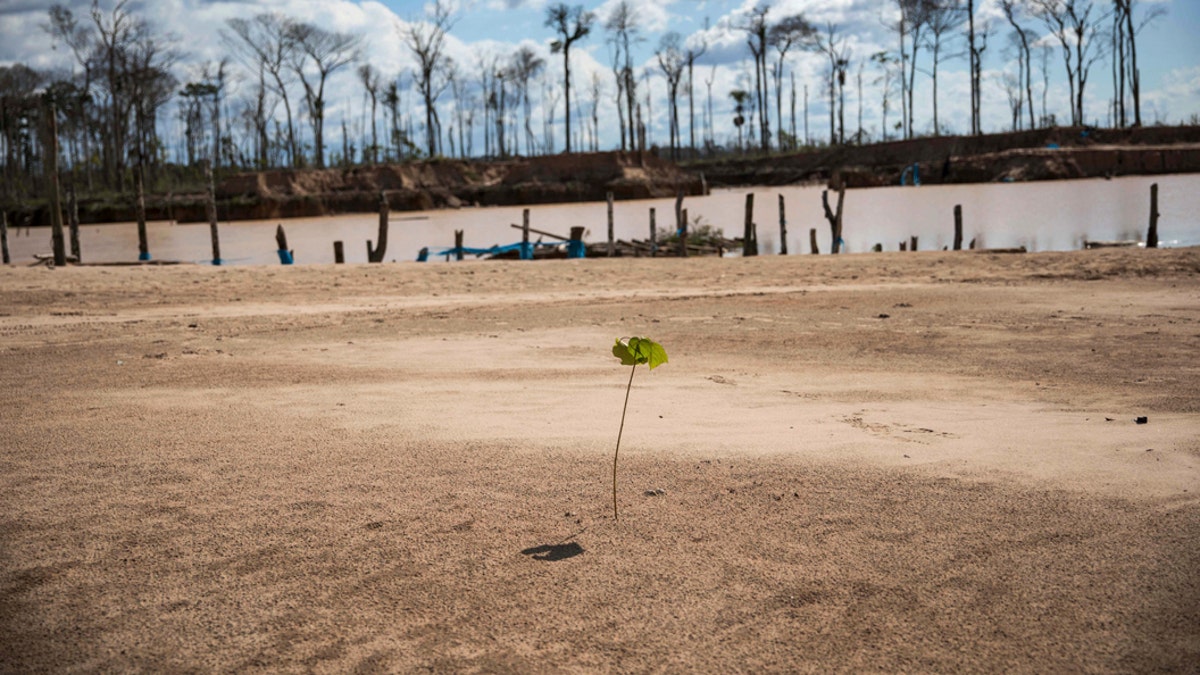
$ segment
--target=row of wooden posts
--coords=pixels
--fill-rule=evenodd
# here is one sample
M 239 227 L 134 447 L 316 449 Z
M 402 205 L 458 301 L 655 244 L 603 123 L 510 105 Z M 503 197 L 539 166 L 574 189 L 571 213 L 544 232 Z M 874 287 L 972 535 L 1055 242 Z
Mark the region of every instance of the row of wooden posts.
M 716 247 L 691 246 L 688 242 L 688 211 L 682 207 L 684 195 L 679 191 L 675 203 L 675 216 L 678 241 L 674 251 L 661 250 L 658 245 L 655 208 L 649 208 L 649 241 L 617 241 L 614 236 L 613 194 L 607 194 L 607 256 L 612 257 L 619 253 L 687 256 L 689 252 L 722 254 L 726 248 L 737 246 L 740 240 L 720 240 Z M 844 246 L 842 236 L 845 186 L 837 189 L 836 207 L 830 207 L 829 190 L 822 191 L 822 206 L 831 231 L 831 253 L 838 254 Z M 386 197 L 381 192 L 379 206 L 379 226 L 376 242 L 367 241 L 368 263 L 382 263 L 387 249 L 390 210 Z M 54 265 L 61 266 L 68 262 L 56 181 L 52 199 L 52 240 Z M 208 180 L 207 210 L 212 248 L 212 264 L 222 264 L 215 194 L 211 167 L 205 173 Z M 744 232 L 740 242 L 745 257 L 758 255 L 757 225 L 753 220 L 754 194 L 749 192 L 745 199 Z M 79 240 L 79 224 L 74 189 L 68 192 L 70 260 L 82 262 Z M 520 259 L 533 259 L 533 247 L 530 242 L 530 232 L 562 240 L 559 235 L 530 227 L 530 209 L 523 209 L 522 225 L 511 225 L 522 230 Z M 144 196 L 140 173 L 137 180 L 138 210 L 139 261 L 150 261 L 144 210 Z M 1146 248 L 1158 247 L 1158 183 L 1150 186 L 1150 211 Z M 571 227 L 568 243 L 568 257 L 585 257 L 582 226 Z M 294 263 L 294 252 L 289 249 L 283 226 L 279 225 L 275 232 L 281 264 Z M 4 264 L 10 264 L 7 213 L 0 213 L 0 250 Z M 961 205 L 955 205 L 953 250 L 961 250 L 963 242 L 963 213 Z M 788 254 L 784 195 L 778 196 L 781 254 Z M 463 231 L 456 229 L 453 253 L 459 261 L 463 259 Z M 334 241 L 335 263 L 345 263 L 343 241 Z M 818 254 L 817 229 L 811 228 L 809 234 L 811 254 Z M 909 241 L 900 243 L 900 250 L 917 251 L 918 237 L 912 236 Z M 874 251 L 882 251 L 882 245 L 876 244 Z

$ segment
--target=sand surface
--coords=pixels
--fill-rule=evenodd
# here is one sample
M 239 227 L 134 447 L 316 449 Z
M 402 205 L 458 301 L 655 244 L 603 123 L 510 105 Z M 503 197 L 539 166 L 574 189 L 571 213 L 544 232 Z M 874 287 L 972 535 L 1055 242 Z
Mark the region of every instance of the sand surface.
M 1019 672 L 1196 671 L 1200 658 L 1200 248 L 999 255 L 931 252 L 843 256 L 232 268 L 0 268 L 0 667 L 1 671 L 630 672 L 830 671 Z M 612 519 L 610 471 L 628 372 L 608 352 L 615 336 L 648 335 L 666 345 L 671 363 L 635 374 L 619 464 L 620 521 Z

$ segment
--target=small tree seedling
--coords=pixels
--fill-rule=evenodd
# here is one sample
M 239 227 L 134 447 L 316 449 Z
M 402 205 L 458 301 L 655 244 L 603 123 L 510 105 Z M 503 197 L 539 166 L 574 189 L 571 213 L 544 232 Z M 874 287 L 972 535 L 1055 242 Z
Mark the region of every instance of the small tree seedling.
M 619 519 L 617 497 L 617 470 L 620 444 L 633 378 L 637 365 L 646 364 L 652 370 L 658 366 L 668 362 L 667 353 L 661 345 L 647 338 L 632 337 L 625 341 L 620 338 L 616 339 L 612 352 L 621 362 L 621 364 L 631 366 L 631 373 L 628 383 L 614 455 L 613 468 L 613 498 L 614 520 Z

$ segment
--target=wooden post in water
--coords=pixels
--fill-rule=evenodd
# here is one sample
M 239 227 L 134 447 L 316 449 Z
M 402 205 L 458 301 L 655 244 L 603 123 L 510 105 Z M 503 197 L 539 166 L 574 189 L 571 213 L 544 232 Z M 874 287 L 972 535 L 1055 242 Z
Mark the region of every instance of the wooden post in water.
M 817 241 L 817 232 L 816 228 L 810 228 L 810 252 L 813 256 L 819 254 L 819 249 Z
M 533 251 L 530 242 L 530 208 L 523 209 L 522 222 L 522 246 L 519 259 L 528 260 L 533 260 Z
M 918 250 L 918 236 L 911 236 L 910 239 L 911 244 L 910 247 L 910 251 L 914 252 Z
M 208 182 L 207 213 L 209 220 L 213 256 L 212 265 L 221 265 L 222 261 L 220 252 L 219 229 L 215 195 L 215 188 L 211 161 L 207 161 L 205 169 Z M 143 208 L 140 228 L 144 228 L 144 210 Z M 139 194 L 141 185 L 139 177 Z
M 66 261 L 58 169 L 57 107 L 52 102 L 49 106 L 50 115 L 49 126 L 50 140 L 49 138 L 51 185 L 51 216 L 53 257 L 55 266 L 64 266 Z
M 784 195 L 778 194 L 781 247 L 780 255 L 788 255 L 787 240 L 787 230 L 785 212 L 785 200 Z
M 289 248 L 285 232 L 282 224 L 278 224 L 275 236 L 277 243 L 277 250 L 281 264 L 289 265 L 294 263 L 294 252 Z
M 457 261 L 461 261 L 464 259 L 463 244 L 463 230 L 455 230 L 455 255 Z
M 682 189 L 678 189 L 677 192 L 674 208 L 676 220 L 676 230 L 677 236 L 686 222 L 686 215 L 682 208 L 684 197 L 684 193 Z
M 74 257 L 77 263 L 82 263 L 79 233 L 79 228 L 78 207 L 74 179 L 68 189 L 68 225 L 71 255 Z
M 757 255 L 756 229 L 753 220 L 753 215 L 754 193 L 747 193 L 745 203 L 744 231 L 743 242 L 743 256 L 746 257 Z
M 8 244 L 8 231 L 7 212 L 0 212 L 0 259 L 4 265 L 10 264 L 11 261 Z
M 614 232 L 613 201 L 613 193 L 609 191 L 606 195 L 607 207 L 607 256 L 612 257 L 616 255 Z
M 651 257 L 656 257 L 657 253 L 657 247 L 656 214 L 656 209 L 652 207 L 649 210 L 649 232 L 651 252 Z
M 962 249 L 963 234 L 962 215 L 962 205 L 955 205 L 954 210 L 954 219 L 955 227 L 954 231 L 953 250 L 957 251 Z
M 572 226 L 570 229 L 568 245 L 568 257 L 573 259 L 586 257 L 586 245 L 583 240 L 585 229 L 583 226 Z
M 344 264 L 345 260 L 344 251 L 344 246 L 343 241 L 337 240 L 333 242 L 335 262 L 337 264 Z
M 835 254 L 839 253 L 841 246 L 843 223 L 843 209 L 845 189 L 844 183 L 838 187 L 838 197 L 836 213 L 829 207 L 828 190 L 823 190 L 822 195 L 822 202 L 825 215 L 830 225 L 832 236 L 831 253 Z
M 135 215 L 137 223 L 137 227 L 139 247 L 138 261 L 151 261 L 151 255 L 149 251 L 145 209 L 144 172 L 144 164 L 139 155 L 136 173 L 136 180 Z M 209 200 L 212 195 L 210 179 Z M 216 216 L 210 215 L 210 219 Z
M 387 245 L 389 221 L 389 213 L 390 209 L 385 193 L 380 190 L 379 209 L 379 215 L 377 239 L 377 246 L 372 246 L 372 242 L 368 239 L 367 246 L 369 263 L 383 263 Z
M 899 250 L 903 252 L 908 250 L 907 249 L 907 242 L 906 242 L 902 240 L 899 245 Z
M 688 257 L 687 247 L 688 231 L 688 213 L 686 209 L 681 209 L 681 225 L 679 231 L 679 253 L 681 257 Z
M 1150 207 L 1149 224 L 1146 242 L 1146 248 L 1157 248 L 1159 243 L 1158 236 L 1158 219 L 1160 215 L 1158 209 L 1158 184 L 1155 183 L 1150 186 Z

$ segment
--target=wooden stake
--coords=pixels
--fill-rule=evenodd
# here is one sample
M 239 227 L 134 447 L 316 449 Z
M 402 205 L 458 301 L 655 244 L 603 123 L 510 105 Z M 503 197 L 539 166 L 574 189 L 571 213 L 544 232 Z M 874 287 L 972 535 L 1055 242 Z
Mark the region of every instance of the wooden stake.
M 335 262 L 337 264 L 344 264 L 345 260 L 344 251 L 344 246 L 343 241 L 338 240 L 333 242 Z
M 1158 234 L 1158 219 L 1160 215 L 1158 208 L 1158 183 L 1153 183 L 1150 188 L 1150 206 L 1149 225 L 1146 243 L 1146 248 L 1157 248 L 1159 243 Z
M 955 205 L 954 210 L 954 221 L 955 225 L 953 246 L 953 250 L 957 251 L 962 249 L 963 234 L 962 215 L 962 205 Z
M 530 208 L 523 209 L 522 224 L 522 245 L 520 258 L 526 260 L 533 260 L 533 251 L 530 244 Z
M 687 220 L 684 214 L 682 207 L 684 196 L 683 189 L 676 190 L 677 191 L 674 209 L 676 220 L 676 227 L 677 235 Z
M 780 255 L 788 255 L 787 240 L 787 229 L 785 213 L 785 198 L 783 194 L 778 195 L 780 232 L 781 246 Z
M 68 226 L 70 241 L 70 250 L 77 263 L 82 263 L 80 244 L 79 229 L 78 207 L 74 182 L 73 180 L 68 190 Z
M 687 210 L 683 209 L 681 212 L 681 223 L 679 231 L 679 253 L 681 257 L 688 257 L 687 249 L 688 229 L 688 223 Z
M 212 260 L 212 265 L 221 265 L 222 261 L 220 251 L 219 230 L 215 194 L 215 188 L 211 162 L 206 162 L 206 176 L 208 180 L 208 191 L 207 206 L 213 255 Z M 141 210 L 142 216 L 138 226 L 144 230 L 144 204 Z M 141 182 L 139 173 L 139 194 L 141 194 Z M 139 202 L 143 201 L 139 197 Z
M 755 256 L 758 252 L 757 249 L 756 234 L 753 219 L 753 214 L 754 194 L 749 192 L 746 196 L 745 205 L 744 231 L 743 244 L 743 257 Z
M 145 209 L 144 182 L 144 168 L 139 158 L 136 174 L 136 189 L 135 212 L 136 216 L 139 246 L 139 261 L 147 261 L 151 259 L 151 255 L 149 251 Z M 210 220 L 215 218 L 215 208 L 210 206 L 214 211 L 210 212 Z M 209 200 L 212 194 L 210 180 Z
M 810 251 L 813 256 L 819 254 L 819 250 L 817 240 L 817 232 L 816 228 L 810 228 Z
M 384 192 L 380 190 L 379 209 L 379 221 L 377 237 L 378 245 L 374 247 L 369 239 L 367 243 L 369 263 L 383 263 L 387 245 L 389 216 L 389 204 Z
M 11 264 L 11 259 L 8 244 L 8 229 L 7 212 L 0 212 L 0 256 L 3 264 Z
M 608 240 L 607 253 L 608 257 L 613 257 L 616 253 L 614 233 L 613 200 L 613 196 L 612 192 L 608 192 L 606 196 L 607 204 L 607 230 Z
M 585 228 L 582 226 L 574 226 L 570 228 L 570 233 L 568 245 L 568 258 L 586 258 L 586 245 L 583 241 Z
M 277 243 L 277 250 L 280 257 L 281 264 L 289 265 L 294 263 L 294 252 L 290 250 L 283 226 L 279 224 L 276 231 L 275 236 Z
M 463 244 L 463 230 L 455 230 L 455 255 L 457 261 L 461 261 L 464 259 Z
M 657 253 L 657 247 L 656 216 L 656 212 L 655 208 L 649 208 L 649 215 L 650 223 L 649 225 L 650 233 L 651 257 L 656 257 Z
M 914 252 L 918 250 L 918 236 L 911 236 L 910 240 L 911 244 L 910 247 L 910 251 Z

